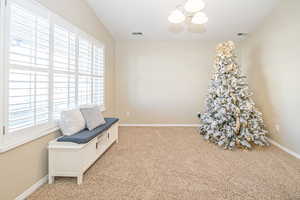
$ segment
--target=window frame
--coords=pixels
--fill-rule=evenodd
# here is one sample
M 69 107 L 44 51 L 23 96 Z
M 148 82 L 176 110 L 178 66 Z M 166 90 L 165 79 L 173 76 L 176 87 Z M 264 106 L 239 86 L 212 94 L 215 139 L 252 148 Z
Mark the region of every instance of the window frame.
M 4 80 L 5 69 L 4 57 L 4 46 L 5 48 L 4 41 L 4 31 L 0 31 L 0 76 L 2 80 Z M 0 30 L 4 30 L 6 25 L 5 22 L 4 18 L 5 16 L 5 7 L 6 1 L 4 0 L 0 0 Z M 3 143 L 4 137 L 4 115 L 2 114 L 0 116 L 0 127 L 1 125 L 0 132 L 0 147 Z M 0 96 L 3 97 L 4 97 L 4 82 L 5 81 L 0 81 Z M 4 112 L 4 98 L 0 98 L 0 113 L 5 113 Z
M 81 107 L 78 104 L 78 94 L 79 84 L 78 79 L 81 74 L 79 71 L 78 54 L 79 56 L 79 38 L 82 37 L 92 44 L 91 63 L 91 68 L 93 71 L 94 53 L 94 49 L 95 47 L 103 49 L 103 77 L 98 76 L 92 73 L 88 75 L 92 81 L 94 77 L 103 78 L 103 104 L 100 109 L 105 112 L 105 86 L 106 78 L 105 74 L 106 62 L 106 56 L 105 45 L 90 35 L 73 25 L 63 18 L 33 0 L 0 0 L 0 64 L 4 67 L 0 67 L 0 72 L 2 75 L 0 83 L 0 107 L 0 119 L 1 130 L 0 131 L 0 153 L 8 150 L 59 130 L 57 123 L 54 119 L 54 98 L 53 100 L 54 92 L 54 75 L 57 70 L 54 69 L 54 29 L 55 25 L 61 26 L 70 32 L 74 33 L 76 37 L 75 54 L 75 78 L 75 107 Z M 49 40 L 49 70 L 48 68 L 49 76 L 49 94 L 48 98 L 49 110 L 49 118 L 47 123 L 41 125 L 29 127 L 13 133 L 8 133 L 7 129 L 8 123 L 8 98 L 9 86 L 8 84 L 9 70 L 13 69 L 9 63 L 9 54 L 10 34 L 10 19 L 9 21 L 10 13 L 9 14 L 10 8 L 9 6 L 10 2 L 15 2 L 19 5 L 25 5 L 25 8 L 31 7 L 35 10 L 29 10 L 36 14 L 36 8 L 40 8 L 48 12 L 50 26 L 49 31 L 50 31 Z M 91 85 L 91 94 L 93 91 L 93 82 Z M 71 73 L 69 72 L 64 73 L 68 75 Z M 91 98 L 93 99 L 93 94 L 92 94 Z M 37 9 L 39 13 L 41 12 Z

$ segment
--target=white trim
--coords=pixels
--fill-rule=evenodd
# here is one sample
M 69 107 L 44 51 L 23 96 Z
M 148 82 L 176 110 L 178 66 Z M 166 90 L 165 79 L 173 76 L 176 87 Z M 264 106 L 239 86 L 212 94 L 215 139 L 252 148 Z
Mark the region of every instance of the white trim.
M 120 126 L 127 127 L 198 127 L 201 125 L 199 124 L 120 124 Z
M 48 179 L 48 175 L 47 175 L 41 179 L 33 185 L 26 190 L 21 194 L 14 199 L 16 200 L 24 200 L 28 197 L 39 188 L 46 183 L 47 183 Z
M 268 137 L 269 142 L 274 145 L 281 149 L 282 150 L 295 157 L 299 159 L 300 159 L 300 154 L 297 153 L 291 150 L 290 150 L 287 148 L 281 145 L 275 141 L 269 138 Z
M 4 102 L 4 98 L 0 98 L 0 145 L 2 144 L 4 136 L 3 135 L 4 119 L 4 109 L 5 111 Z M 4 48 L 5 50 L 4 41 L 5 41 L 4 36 L 4 31 L 0 31 L 0 64 L 1 66 L 5 66 L 4 59 Z M 4 0 L 0 0 L 0 30 L 4 30 L 5 26 L 5 5 L 5 1 Z M 4 67 L 0 67 L 0 96 L 3 97 L 4 95 L 4 90 L 5 86 L 4 85 L 4 81 L 3 81 L 5 77 L 4 75 L 5 73 Z
M 10 150 L 19 146 L 35 140 L 42 137 L 50 134 L 54 132 L 59 130 L 59 127 L 55 127 L 53 128 L 48 130 L 42 133 L 28 134 L 24 134 L 23 133 L 24 137 L 13 137 L 15 138 L 8 141 L 3 141 L 5 142 L 1 145 L 0 146 L 0 154 Z
M 48 120 L 52 121 L 53 119 L 54 121 L 54 97 L 54 64 L 53 66 L 54 60 L 54 34 L 55 36 L 54 30 L 54 26 L 52 14 L 49 18 L 50 25 L 49 28 L 49 67 L 48 71 L 49 75 L 48 80 L 48 107 L 49 105 L 48 112 Z
M 3 52 L 4 50 L 3 58 L 4 66 L 3 64 L 4 71 L 3 76 L 4 74 L 3 81 L 3 107 L 4 105 L 3 112 L 3 122 L 5 134 L 3 137 L 3 141 L 2 144 L 4 144 L 4 140 L 6 139 L 8 132 L 8 98 L 9 94 L 8 85 L 9 77 L 8 58 L 9 54 L 8 52 L 10 44 L 10 41 L 9 34 L 11 30 L 10 31 L 11 16 L 10 1 L 6 1 L 6 3 L 4 15 L 4 23 L 5 25 L 3 30 L 4 38 L 4 47 Z

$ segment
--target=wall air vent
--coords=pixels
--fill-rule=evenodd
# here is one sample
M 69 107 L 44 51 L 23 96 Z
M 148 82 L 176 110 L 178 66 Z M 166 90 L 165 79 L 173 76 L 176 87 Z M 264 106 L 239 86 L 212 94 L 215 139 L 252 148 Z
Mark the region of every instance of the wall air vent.
M 137 36 L 143 36 L 143 33 L 141 32 L 132 32 L 132 35 Z
M 248 35 L 248 33 L 244 33 L 240 32 L 241 33 L 237 33 L 237 36 L 242 37 L 244 37 Z

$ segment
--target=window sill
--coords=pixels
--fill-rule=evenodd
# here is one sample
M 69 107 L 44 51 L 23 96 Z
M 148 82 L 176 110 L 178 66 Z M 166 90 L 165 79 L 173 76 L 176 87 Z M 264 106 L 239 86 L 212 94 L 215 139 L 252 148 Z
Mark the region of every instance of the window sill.
M 39 133 L 35 133 L 26 135 L 26 137 L 20 137 L 22 138 L 15 136 L 13 137 L 8 140 L 4 141 L 0 146 L 0 153 L 2 153 L 6 152 L 10 150 L 18 147 L 25 144 L 38 139 L 59 130 L 59 128 L 60 127 L 56 126 L 52 128 L 51 128 Z

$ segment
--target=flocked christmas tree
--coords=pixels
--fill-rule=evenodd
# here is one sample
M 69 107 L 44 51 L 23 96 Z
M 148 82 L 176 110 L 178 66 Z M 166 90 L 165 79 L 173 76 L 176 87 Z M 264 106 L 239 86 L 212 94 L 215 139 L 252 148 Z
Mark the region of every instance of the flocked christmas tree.
M 269 145 L 266 136 L 267 132 L 264 127 L 262 115 L 255 107 L 255 105 L 251 97 L 252 95 L 246 82 L 246 77 L 242 75 L 240 68 L 236 61 L 236 57 L 234 52 L 235 46 L 231 40 L 218 45 L 217 50 L 217 55 L 215 59 L 215 66 L 216 70 L 213 75 L 208 94 L 205 101 L 205 110 L 203 114 L 198 114 L 201 121 L 200 132 L 204 137 L 204 138 L 225 148 L 226 149 L 232 149 L 237 147 L 250 149 L 254 144 L 262 146 L 266 146 Z

